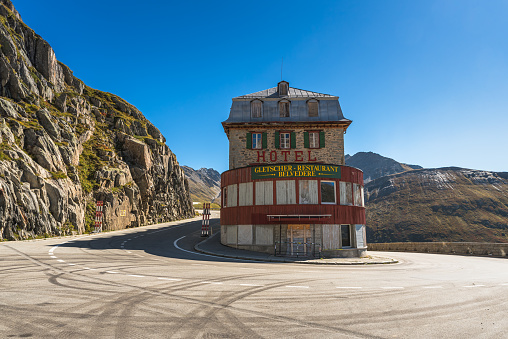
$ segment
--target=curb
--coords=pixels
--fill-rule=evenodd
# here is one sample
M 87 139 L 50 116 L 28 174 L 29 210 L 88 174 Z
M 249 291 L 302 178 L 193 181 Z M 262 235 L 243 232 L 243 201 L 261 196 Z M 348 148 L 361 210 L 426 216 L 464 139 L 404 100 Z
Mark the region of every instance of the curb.
M 224 253 L 211 251 L 209 250 L 203 249 L 201 245 L 205 244 L 209 241 L 220 233 L 216 233 L 200 242 L 195 245 L 194 248 L 198 252 L 213 256 L 244 260 L 264 262 L 291 263 L 297 264 L 330 265 L 344 265 L 348 266 L 353 265 L 359 266 L 357 265 L 382 265 L 399 263 L 399 261 L 394 259 L 388 258 L 381 260 L 373 262 L 336 262 L 338 261 L 330 262 L 302 261 L 280 258 L 263 258 L 251 256 L 243 255 L 245 256 L 237 255 L 229 255 Z

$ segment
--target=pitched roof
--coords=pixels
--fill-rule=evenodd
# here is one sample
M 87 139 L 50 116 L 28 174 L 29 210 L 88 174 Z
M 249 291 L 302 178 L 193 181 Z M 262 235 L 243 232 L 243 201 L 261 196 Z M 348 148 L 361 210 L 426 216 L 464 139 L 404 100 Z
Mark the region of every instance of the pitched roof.
M 277 89 L 277 87 L 273 87 L 268 89 L 249 94 L 240 96 L 239 96 L 232 99 L 241 99 L 264 98 L 277 98 L 281 97 L 288 98 L 304 98 L 306 97 L 311 98 L 318 97 L 325 98 L 323 97 L 332 98 L 336 98 L 336 96 L 309 91 L 295 88 L 289 86 L 288 95 L 286 96 L 279 96 Z

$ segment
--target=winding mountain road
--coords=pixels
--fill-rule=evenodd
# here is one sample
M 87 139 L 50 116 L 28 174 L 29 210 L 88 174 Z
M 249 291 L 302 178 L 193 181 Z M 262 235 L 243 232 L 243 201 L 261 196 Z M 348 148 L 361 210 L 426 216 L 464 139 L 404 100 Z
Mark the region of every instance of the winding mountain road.
M 503 338 L 508 334 L 508 263 L 507 259 L 409 253 L 382 253 L 399 260 L 399 265 L 338 266 L 256 262 L 214 257 L 195 252 L 193 247 L 199 240 L 200 219 L 183 221 L 93 235 L 32 241 L 0 243 L 0 337 L 69 338 L 165 338 L 438 338 Z M 210 221 L 217 231 L 219 221 L 216 217 Z

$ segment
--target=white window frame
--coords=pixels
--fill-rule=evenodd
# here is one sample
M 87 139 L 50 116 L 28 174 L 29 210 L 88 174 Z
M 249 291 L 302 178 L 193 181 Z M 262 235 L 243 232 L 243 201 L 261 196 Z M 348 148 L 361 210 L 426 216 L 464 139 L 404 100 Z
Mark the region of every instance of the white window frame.
M 320 132 L 318 131 L 310 131 L 308 132 L 309 140 L 309 148 L 312 149 L 319 149 L 320 147 Z
M 280 140 L 279 144 L 279 148 L 282 149 L 291 149 L 291 132 L 280 132 L 279 135 Z M 283 141 L 284 139 L 284 143 Z
M 262 133 L 251 133 L 252 141 L 252 149 L 262 149 Z
M 321 197 L 321 204 L 337 204 L 337 184 L 335 181 L 327 180 L 321 180 L 319 184 L 319 188 Z M 322 190 L 321 185 L 324 183 L 333 183 L 334 191 L 334 202 L 323 202 L 323 198 L 321 188 Z

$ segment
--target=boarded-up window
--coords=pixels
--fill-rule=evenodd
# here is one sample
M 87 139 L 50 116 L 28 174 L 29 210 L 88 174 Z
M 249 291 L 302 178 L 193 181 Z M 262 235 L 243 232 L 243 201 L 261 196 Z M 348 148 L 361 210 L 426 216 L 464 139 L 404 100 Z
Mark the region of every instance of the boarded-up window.
M 255 204 L 258 205 L 273 205 L 273 182 L 271 181 L 264 181 L 260 182 L 256 182 L 256 193 Z
M 239 186 L 239 206 L 252 206 L 253 204 L 253 185 L 252 181 L 247 183 L 240 183 Z
M 228 185 L 227 188 L 227 206 L 229 207 L 233 207 L 237 206 L 237 185 L 235 184 L 231 185 Z
M 222 197 L 223 204 L 222 206 L 223 208 L 228 207 L 227 200 L 228 195 L 227 192 L 227 187 L 225 187 L 223 188 Z
M 365 230 L 365 225 L 355 225 L 356 233 L 356 246 L 357 248 L 361 248 L 366 247 Z
M 343 205 L 353 205 L 352 183 L 346 182 L 340 182 L 340 204 Z
M 279 109 L 280 117 L 290 117 L 290 103 L 287 101 L 282 101 L 280 102 L 279 103 Z
M 279 82 L 278 88 L 279 96 L 287 96 L 288 94 L 288 83 L 282 82 L 280 84 Z
M 363 188 L 361 185 L 357 184 L 353 184 L 354 196 L 354 205 L 357 206 L 363 206 Z
M 340 225 L 322 225 L 323 245 L 323 249 L 326 250 L 332 250 L 339 249 L 340 247 Z
M 321 181 L 321 202 L 324 204 L 335 204 L 336 202 L 335 182 L 333 181 Z
M 276 189 L 277 203 L 278 205 L 287 204 L 296 204 L 295 180 L 281 180 L 276 182 Z
M 258 100 L 255 100 L 251 102 L 251 117 L 256 118 L 262 117 L 262 102 Z
M 311 117 L 317 117 L 318 115 L 318 103 L 316 100 L 312 100 L 308 102 L 308 116 Z
M 299 183 L 299 203 L 302 204 L 318 204 L 318 184 L 317 180 L 300 180 Z

